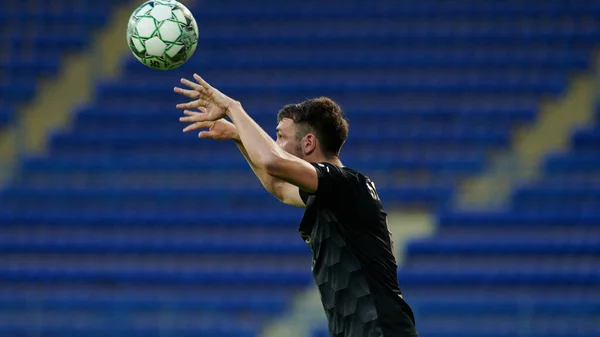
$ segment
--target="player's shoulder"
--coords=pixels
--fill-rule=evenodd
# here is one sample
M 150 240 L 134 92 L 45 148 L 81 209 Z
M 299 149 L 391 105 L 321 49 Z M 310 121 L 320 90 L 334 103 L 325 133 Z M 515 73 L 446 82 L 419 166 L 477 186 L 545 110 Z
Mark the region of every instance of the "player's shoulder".
M 346 166 L 339 166 L 326 162 L 318 162 L 316 163 L 312 163 L 317 169 L 323 171 L 327 173 L 344 175 L 350 177 L 365 177 L 361 172 L 353 168 Z
M 370 182 L 370 179 L 364 174 L 360 171 L 351 167 L 347 166 L 339 166 L 326 162 L 314 164 L 317 168 L 319 176 L 326 175 L 335 176 L 335 179 L 346 184 L 362 187 L 366 184 Z

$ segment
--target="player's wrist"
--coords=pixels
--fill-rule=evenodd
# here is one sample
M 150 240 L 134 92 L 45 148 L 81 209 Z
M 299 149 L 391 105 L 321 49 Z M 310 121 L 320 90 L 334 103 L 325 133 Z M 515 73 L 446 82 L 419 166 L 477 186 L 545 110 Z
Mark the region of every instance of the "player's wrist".
M 230 99 L 225 109 L 225 115 L 230 118 L 231 118 L 233 114 L 234 114 L 241 109 L 241 103 L 238 101 L 231 99 Z

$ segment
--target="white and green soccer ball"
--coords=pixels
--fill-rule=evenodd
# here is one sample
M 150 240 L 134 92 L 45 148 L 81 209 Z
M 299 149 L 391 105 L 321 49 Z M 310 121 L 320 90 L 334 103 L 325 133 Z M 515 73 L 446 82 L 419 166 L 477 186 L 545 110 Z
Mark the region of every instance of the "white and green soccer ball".
M 127 32 L 127 42 L 134 56 L 142 63 L 151 68 L 161 70 L 168 70 L 178 67 L 184 63 L 192 56 L 196 49 L 199 35 L 197 23 L 192 14 L 184 5 L 174 0 L 155 0 L 147 1 L 138 7 L 132 14 L 129 20 Z

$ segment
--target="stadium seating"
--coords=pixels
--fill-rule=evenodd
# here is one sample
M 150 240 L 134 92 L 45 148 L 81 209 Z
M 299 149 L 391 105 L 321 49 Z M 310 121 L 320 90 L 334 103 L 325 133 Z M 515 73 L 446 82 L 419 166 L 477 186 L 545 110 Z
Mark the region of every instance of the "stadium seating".
M 0 38 L 0 127 L 12 121 L 17 107 L 33 97 L 36 92 L 36 81 L 42 77 L 55 75 L 61 66 L 61 57 L 68 52 L 77 51 L 89 45 L 88 42 L 97 28 L 105 24 L 111 9 L 117 0 L 98 1 L 80 0 L 69 1 L 59 0 L 54 1 L 34 0 L 21 1 L 7 0 L 2 2 L 2 8 L 0 12 L 0 30 L 2 34 Z
M 166 72 L 150 70 L 128 55 L 123 62 L 124 75 L 116 81 L 97 83 L 95 100 L 75 110 L 70 128 L 50 135 L 48 155 L 22 158 L 16 177 L 0 194 L 0 334 L 10 336 L 257 336 L 266 322 L 284 313 L 295 293 L 311 284 L 309 251 L 296 230 L 302 210 L 283 206 L 261 188 L 232 143 L 200 141 L 192 134 L 183 134 L 174 105 L 181 100 L 171 91 L 180 78 L 198 72 L 213 85 L 239 100 L 265 129 L 274 131 L 276 112 L 285 104 L 325 94 L 339 101 L 350 120 L 351 135 L 343 151 L 344 164 L 364 171 L 374 180 L 388 208 L 409 205 L 426 206 L 438 212 L 440 231 L 434 238 L 409 244 L 407 262 L 399 271 L 401 285 L 416 314 L 421 337 L 510 336 L 597 336 L 600 301 L 599 236 L 598 191 L 589 184 L 552 189 L 571 180 L 597 177 L 599 128 L 591 128 L 575 133 L 572 152 L 549 157 L 544 180 L 516 190 L 512 209 L 501 212 L 462 213 L 452 210 L 452 200 L 461 178 L 484 171 L 489 151 L 509 146 L 513 126 L 534 122 L 540 97 L 562 95 L 571 72 L 589 68 L 594 45 L 600 39 L 599 4 L 585 0 L 506 1 L 478 0 L 454 1 L 253 1 L 231 0 L 189 5 L 200 25 L 201 38 L 195 57 L 179 69 Z M 29 35 L 16 30 L 23 2 L 10 1 L 0 20 L 13 33 L 0 37 L 0 45 L 14 56 L 3 58 L 0 92 L 0 116 L 6 116 L 36 91 L 30 79 L 57 71 L 62 51 L 85 47 L 90 30 L 103 22 L 112 2 L 54 1 L 25 2 L 40 22 L 60 22 L 51 31 L 34 27 Z M 56 12 L 40 10 L 51 2 L 66 10 Z M 320 325 L 313 336 L 327 336 Z M 574 201 L 565 203 L 555 201 L 566 196 Z
M 426 336 L 513 336 L 523 334 L 527 336 L 596 336 L 600 327 L 597 319 L 600 297 L 596 296 L 600 279 L 597 267 L 600 241 L 599 215 L 547 211 L 553 207 L 539 199 L 545 210 L 513 210 L 494 213 L 489 212 L 471 213 L 450 212 L 439 215 L 440 229 L 434 238 L 409 244 L 407 259 L 399 274 L 420 323 L 420 332 Z M 514 198 L 516 208 L 521 208 Z

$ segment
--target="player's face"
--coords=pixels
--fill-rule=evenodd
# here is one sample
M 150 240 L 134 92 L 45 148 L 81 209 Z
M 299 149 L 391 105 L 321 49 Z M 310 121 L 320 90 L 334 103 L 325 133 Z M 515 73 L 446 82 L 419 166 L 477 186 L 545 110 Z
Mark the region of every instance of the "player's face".
M 295 126 L 292 120 L 285 118 L 278 125 L 276 130 L 277 134 L 277 144 L 285 151 L 300 158 L 303 158 L 303 154 L 301 149 L 300 144 L 297 139 Z

